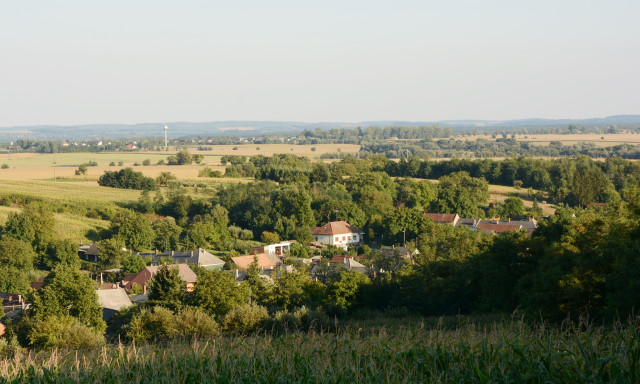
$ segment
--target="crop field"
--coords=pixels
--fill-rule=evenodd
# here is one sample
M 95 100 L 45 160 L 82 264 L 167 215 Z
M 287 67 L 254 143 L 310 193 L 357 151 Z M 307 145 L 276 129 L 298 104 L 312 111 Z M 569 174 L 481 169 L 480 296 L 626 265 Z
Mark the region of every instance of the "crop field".
M 114 171 L 126 167 L 133 167 L 136 163 L 141 165 L 146 158 L 154 165 L 146 166 L 135 166 L 136 171 L 142 172 L 145 176 L 156 177 L 162 172 L 172 172 L 178 179 L 192 181 L 204 181 L 198 177 L 198 172 L 205 167 L 224 172 L 225 166 L 220 164 L 220 157 L 226 155 L 243 155 L 247 157 L 260 154 L 267 156 L 280 153 L 287 153 L 308 157 L 316 161 L 323 153 L 334 153 L 340 151 L 344 153 L 355 153 L 359 151 L 359 145 L 341 144 L 298 145 L 278 144 L 265 144 L 263 145 L 223 145 L 211 146 L 212 150 L 199 150 L 195 147 L 188 149 L 192 153 L 202 154 L 204 158 L 201 164 L 184 165 L 180 166 L 156 165 L 159 160 L 166 160 L 167 156 L 175 154 L 177 151 L 159 152 L 112 152 L 90 153 L 68 153 L 46 154 L 22 153 L 0 154 L 0 164 L 6 164 L 8 168 L 0 170 L 0 180 L 45 180 L 57 178 L 85 181 L 95 181 L 107 170 Z M 99 165 L 87 168 L 87 175 L 76 177 L 75 172 L 79 165 L 92 161 Z M 215 183 L 227 183 L 240 182 L 236 179 L 226 180 L 214 179 L 203 180 Z M 116 165 L 110 166 L 113 161 Z
M 542 134 L 516 135 L 515 137 L 518 142 L 530 142 L 536 145 L 547 145 L 553 141 L 561 142 L 564 145 L 570 145 L 582 142 L 589 142 L 601 147 L 623 144 L 629 144 L 636 145 L 640 144 L 640 135 L 628 133 L 608 134 L 599 134 L 591 133 L 589 134 Z M 479 139 L 490 140 L 496 140 L 488 135 L 458 135 L 453 138 L 457 140 L 475 141 Z M 497 135 L 498 139 L 503 135 Z M 508 135 L 509 139 L 512 136 Z
M 305 156 L 313 159 L 319 159 L 322 154 L 339 152 L 346 153 L 356 153 L 360 150 L 360 146 L 355 144 L 326 144 L 304 145 L 280 144 L 247 144 L 243 145 L 218 145 L 212 146 L 212 151 L 197 151 L 196 148 L 189 148 L 189 151 L 194 153 L 216 155 L 222 156 L 225 155 L 240 155 L 247 156 L 260 155 L 271 156 L 274 154 L 293 154 L 299 156 Z
M 640 381 L 640 326 L 637 319 L 605 328 L 587 324 L 554 326 L 532 325 L 520 320 L 503 320 L 490 323 L 475 323 L 467 317 L 458 317 L 451 320 L 432 322 L 416 319 L 387 321 L 387 326 L 357 325 L 342 327 L 336 332 L 311 332 L 269 333 L 245 336 L 221 336 L 206 340 L 174 341 L 162 344 L 126 345 L 108 345 L 102 348 L 76 351 L 53 350 L 30 353 L 16 351 L 13 356 L 0 359 L 0 376 L 8 383 L 52 382 L 121 383 L 125 382 L 168 383 L 216 382 L 227 383 L 440 383 L 448 382 L 467 383 L 507 382 L 512 383 L 588 383 L 611 382 L 631 383 Z

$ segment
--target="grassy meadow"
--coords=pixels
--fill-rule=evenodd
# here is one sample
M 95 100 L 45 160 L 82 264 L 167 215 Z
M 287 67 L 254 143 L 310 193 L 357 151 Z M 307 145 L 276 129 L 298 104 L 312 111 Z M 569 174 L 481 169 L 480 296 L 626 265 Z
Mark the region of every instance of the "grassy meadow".
M 158 344 L 110 344 L 98 349 L 74 351 L 52 350 L 35 352 L 13 351 L 0 360 L 0 381 L 8 383 L 46 382 L 51 383 L 83 382 L 88 383 L 275 383 L 442 383 L 446 382 L 475 383 L 507 382 L 512 383 L 592 383 L 609 382 L 632 383 L 640 381 L 640 324 L 638 319 L 605 327 L 584 323 L 567 323 L 550 327 L 543 324 L 534 325 L 518 319 L 495 320 L 455 317 L 427 319 L 409 318 L 347 324 L 332 332 L 291 332 L 216 337 L 202 340 L 176 340 Z

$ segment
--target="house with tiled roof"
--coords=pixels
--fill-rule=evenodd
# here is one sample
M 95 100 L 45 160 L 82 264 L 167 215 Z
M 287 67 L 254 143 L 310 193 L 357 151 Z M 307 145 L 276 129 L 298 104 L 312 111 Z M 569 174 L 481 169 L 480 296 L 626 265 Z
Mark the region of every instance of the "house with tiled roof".
M 204 249 L 200 248 L 192 251 L 174 251 L 147 253 L 135 253 L 144 259 L 151 258 L 151 264 L 155 266 L 161 265 L 165 260 L 170 262 L 173 264 L 180 264 L 197 265 L 209 270 L 222 269 L 225 262 Z
M 363 241 L 364 232 L 360 229 L 344 221 L 333 221 L 335 222 L 330 222 L 320 227 L 314 227 L 310 228 L 312 234 L 316 242 L 322 244 L 333 246 L 341 247 L 345 249 L 350 245 L 354 245 L 361 244 Z
M 160 267 L 158 266 L 147 266 L 132 279 L 124 285 L 124 288 L 128 293 L 135 284 L 143 288 L 143 290 L 146 294 L 146 290 L 150 281 L 157 273 Z M 174 264 L 166 266 L 169 268 L 177 268 L 181 278 L 185 284 L 185 288 L 187 292 L 191 292 L 197 279 L 196 275 L 187 264 Z
M 231 259 L 237 269 L 242 270 L 248 269 L 251 264 L 256 261 L 259 268 L 265 270 L 271 270 L 275 269 L 283 264 L 279 257 L 274 254 L 259 253 L 261 254 L 250 255 L 244 256 L 232 257 Z
M 460 218 L 458 214 L 438 213 L 431 213 L 425 212 L 424 215 L 426 217 L 432 219 L 435 223 L 440 224 L 449 224 L 455 226 Z

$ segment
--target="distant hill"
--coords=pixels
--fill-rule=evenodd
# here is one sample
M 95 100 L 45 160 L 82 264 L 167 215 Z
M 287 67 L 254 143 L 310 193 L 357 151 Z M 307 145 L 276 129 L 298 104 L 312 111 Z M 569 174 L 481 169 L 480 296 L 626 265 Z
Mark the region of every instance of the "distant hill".
M 257 137 L 267 135 L 291 135 L 306 129 L 322 129 L 366 127 L 371 126 L 411 126 L 438 125 L 464 131 L 471 129 L 505 129 L 511 127 L 532 127 L 572 125 L 613 125 L 640 124 L 640 115 L 618 115 L 601 118 L 579 119 L 543 119 L 537 118 L 501 121 L 493 120 L 454 120 L 432 121 L 366 121 L 354 123 L 340 122 L 318 122 L 312 123 L 302 122 L 266 121 L 224 121 L 202 122 L 175 122 L 165 123 L 169 126 L 168 136 L 173 138 L 184 137 L 199 137 L 230 136 Z M 33 126 L 0 127 L 0 141 L 12 141 L 22 138 L 72 140 L 96 138 L 160 137 L 164 135 L 164 123 L 143 123 L 130 125 L 122 124 L 97 124 L 66 126 L 43 125 Z

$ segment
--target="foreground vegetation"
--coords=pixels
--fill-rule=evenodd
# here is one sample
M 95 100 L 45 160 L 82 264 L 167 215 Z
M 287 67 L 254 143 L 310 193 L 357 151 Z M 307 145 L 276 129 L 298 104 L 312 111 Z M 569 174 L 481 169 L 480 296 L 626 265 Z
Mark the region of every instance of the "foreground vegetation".
M 473 321 L 463 317 L 424 320 L 415 319 L 400 321 L 389 319 L 377 327 L 370 322 L 352 323 L 333 332 L 267 332 L 260 334 L 212 337 L 207 339 L 175 340 L 162 344 L 120 344 L 79 351 L 58 350 L 29 353 L 17 350 L 0 361 L 0 375 L 6 383 L 38 382 L 57 383 L 75 382 L 102 383 L 145 382 L 178 382 L 265 383 L 280 382 L 303 383 L 373 383 L 506 382 L 529 383 L 557 382 L 586 383 L 610 382 L 631 383 L 640 380 L 640 320 L 636 318 L 610 327 L 594 326 L 586 322 L 571 323 L 550 327 L 543 324 L 531 325 L 521 319 L 490 321 L 486 318 Z

